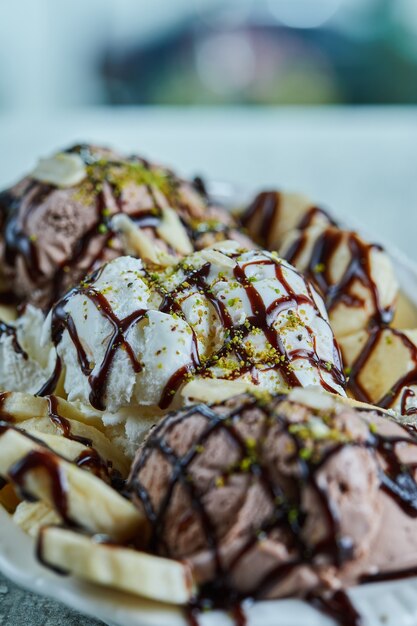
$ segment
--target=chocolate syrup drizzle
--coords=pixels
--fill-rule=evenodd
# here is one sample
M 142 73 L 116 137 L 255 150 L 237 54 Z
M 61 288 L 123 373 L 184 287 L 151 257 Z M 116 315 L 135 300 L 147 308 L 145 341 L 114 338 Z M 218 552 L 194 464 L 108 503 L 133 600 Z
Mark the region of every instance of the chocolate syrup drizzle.
M 363 299 L 353 293 L 353 285 L 359 281 L 371 296 L 374 307 L 374 312 L 369 322 L 370 326 L 374 326 L 391 323 L 393 316 L 394 310 L 392 305 L 385 307 L 381 305 L 378 288 L 372 277 L 371 266 L 371 255 L 374 250 L 382 250 L 381 246 L 364 242 L 356 232 L 349 232 L 334 228 L 327 228 L 320 233 L 314 245 L 307 267 L 303 270 L 303 274 L 316 285 L 324 297 L 326 308 L 329 313 L 340 303 L 350 307 L 362 308 L 365 303 Z M 350 260 L 340 280 L 336 283 L 332 282 L 330 271 L 333 257 L 339 247 L 346 241 L 350 254 Z M 303 230 L 284 256 L 289 262 L 296 266 L 299 259 L 307 243 L 308 234 Z
M 86 447 L 73 462 L 78 466 L 86 469 L 114 487 L 119 491 L 124 487 L 124 481 L 119 471 L 114 468 L 111 461 L 103 459 L 94 447 L 93 440 L 87 437 L 73 434 L 70 421 L 59 413 L 59 398 L 52 395 L 46 397 L 48 405 L 48 416 L 52 423 L 60 429 L 63 437 L 79 443 Z
M 276 248 L 277 243 L 277 233 L 275 228 L 275 224 L 279 216 L 282 200 L 282 194 L 277 191 L 265 191 L 258 194 L 241 217 L 241 221 L 242 225 L 250 230 L 252 223 L 260 224 L 256 231 L 256 238 L 259 244 L 268 249 Z M 294 228 L 302 230 L 313 224 L 318 216 L 323 216 L 329 224 L 335 225 L 336 224 L 327 212 L 321 208 L 316 206 L 311 206 L 306 212 L 304 216 Z
M 234 278 L 244 289 L 253 313 L 248 319 L 248 323 L 236 328 L 224 303 L 212 293 L 207 279 L 211 266 L 208 262 L 200 268 L 188 270 L 181 285 L 171 293 L 161 291 L 162 299 L 159 310 L 165 313 L 176 314 L 184 319 L 181 303 L 181 298 L 192 285 L 212 303 L 222 325 L 227 332 L 227 337 L 219 351 L 203 362 L 199 354 L 197 338 L 192 328 L 193 347 L 190 362 L 180 368 L 170 377 L 163 390 L 159 404 L 162 409 L 168 408 L 175 394 L 191 373 L 209 377 L 209 368 L 217 363 L 219 359 L 233 353 L 238 357 L 239 367 L 226 375 L 231 380 L 249 372 L 254 384 L 258 384 L 257 365 L 243 341 L 254 327 L 261 329 L 270 345 L 274 348 L 278 356 L 267 368 L 278 370 L 289 387 L 301 386 L 298 377 L 291 367 L 292 360 L 303 358 L 317 368 L 322 387 L 329 392 L 337 392 L 337 386 L 344 386 L 345 382 L 342 370 L 339 349 L 334 340 L 333 364 L 329 372 L 328 363 L 319 357 L 315 345 L 316 340 L 312 328 L 307 328 L 314 341 L 312 350 L 296 348 L 287 352 L 278 333 L 273 327 L 269 317 L 273 321 L 278 313 L 308 304 L 320 315 L 311 288 L 307 285 L 307 295 L 296 293 L 286 278 L 282 264 L 271 256 L 266 259 L 261 259 L 234 266 Z M 130 329 L 147 315 L 147 310 L 140 308 L 123 319 L 118 318 L 104 295 L 91 286 L 99 275 L 100 270 L 80 286 L 73 289 L 52 308 L 51 323 L 51 339 L 57 347 L 64 331 L 68 331 L 76 351 L 81 372 L 88 378 L 91 389 L 89 400 L 92 406 L 104 411 L 106 385 L 117 351 L 121 346 L 126 351 L 135 372 L 140 372 L 142 367 L 139 357 L 134 352 L 127 338 Z M 112 333 L 102 362 L 94 373 L 71 316 L 66 309 L 66 304 L 75 294 L 81 294 L 93 302 L 99 312 L 111 325 Z M 254 265 L 272 265 L 277 279 L 284 287 L 288 294 L 279 297 L 266 307 L 254 284 L 246 277 L 245 268 Z M 55 370 L 51 378 L 37 394 L 42 395 L 50 394 L 57 378 Z M 326 380 L 330 375 L 333 385 Z
M 415 478 L 416 464 L 404 464 L 397 455 L 397 445 L 407 444 L 417 448 L 417 437 L 413 429 L 401 425 L 402 433 L 395 436 L 380 435 L 370 428 L 366 441 L 329 442 L 317 460 L 301 458 L 300 451 L 306 442 L 290 428 L 290 422 L 279 410 L 282 397 L 276 397 L 265 406 L 252 397 L 245 397 L 239 405 L 222 414 L 205 405 L 194 406 L 180 413 L 172 413 L 152 431 L 141 454 L 134 463 L 128 488 L 132 496 L 139 498 L 152 527 L 150 550 L 168 556 L 169 549 L 164 539 L 164 523 L 174 492 L 179 485 L 188 493 L 192 510 L 198 514 L 207 545 L 212 551 L 215 570 L 212 583 L 203 587 L 199 596 L 190 606 L 191 623 L 196 625 L 199 608 L 208 606 L 229 609 L 239 604 L 244 598 L 232 587 L 231 574 L 257 542 L 260 534 L 264 535 L 277 528 L 284 530 L 290 538 L 290 544 L 297 548 L 298 557 L 272 570 L 251 594 L 254 599 L 264 598 L 270 589 L 301 565 L 313 566 L 325 556 L 338 568 L 353 557 L 350 538 L 341 535 L 340 521 L 331 504 L 329 494 L 320 487 L 316 479 L 318 471 L 345 446 L 362 446 L 375 455 L 380 478 L 380 486 L 409 517 L 417 518 L 417 484 Z M 300 475 L 293 494 L 288 496 L 271 476 L 258 450 L 249 467 L 238 462 L 221 478 L 225 480 L 237 473 L 249 472 L 253 481 L 257 481 L 275 504 L 273 516 L 256 529 L 244 547 L 226 568 L 223 564 L 216 529 L 204 504 L 198 485 L 193 481 L 191 468 L 211 436 L 220 431 L 226 432 L 228 438 L 241 453 L 241 459 L 249 458 L 251 451 L 235 426 L 244 419 L 245 411 L 254 409 L 263 413 L 263 430 L 258 441 L 265 441 L 270 427 L 277 423 L 292 440 L 296 451 L 293 460 L 299 465 Z M 328 521 L 329 532 L 327 538 L 314 547 L 307 545 L 302 537 L 302 528 L 305 517 L 301 508 L 301 491 L 308 486 L 314 489 L 319 497 Z M 305 598 L 318 608 L 328 613 L 344 626 L 358 626 L 363 622 L 343 591 L 310 594 Z M 158 503 L 157 510 L 153 505 L 149 492 L 141 480 L 140 475 L 150 457 L 156 450 L 172 466 L 164 496 Z M 207 424 L 184 456 L 179 457 L 168 443 L 170 431 L 194 415 L 205 417 Z M 417 566 L 412 569 L 363 577 L 362 582 L 406 576 L 417 575 Z M 289 513 L 295 508 L 299 512 L 295 519 Z
M 0 336 L 12 336 L 12 343 L 14 351 L 19 354 L 26 360 L 28 359 L 28 355 L 26 351 L 22 347 L 18 339 L 17 335 L 17 331 L 16 327 L 10 325 L 5 322 L 0 320 Z
M 52 423 L 60 429 L 63 437 L 70 439 L 88 447 L 92 447 L 92 440 L 85 437 L 74 435 L 71 429 L 71 424 L 69 420 L 59 414 L 59 399 L 55 396 L 51 395 L 46 397 L 48 408 L 48 416 Z
M 406 373 L 395 382 L 387 393 L 375 403 L 370 396 L 366 388 L 360 381 L 360 373 L 367 364 L 378 344 L 383 338 L 384 331 L 387 330 L 386 326 L 380 326 L 371 330 L 367 341 L 352 366 L 348 381 L 348 387 L 354 397 L 361 401 L 375 404 L 383 408 L 388 408 L 393 405 L 395 401 L 402 392 L 400 407 L 400 411 L 402 415 L 409 416 L 417 414 L 417 407 L 413 405 L 409 406 L 409 399 L 415 397 L 415 392 L 407 387 L 417 385 L 417 348 L 413 342 L 401 331 L 393 328 L 389 328 L 389 332 L 401 341 L 404 346 L 408 351 L 409 357 L 413 364 L 412 369 Z
M 260 244 L 268 249 L 273 237 L 273 227 L 278 215 L 280 206 L 281 196 L 280 192 L 270 191 L 264 191 L 257 196 L 241 217 L 241 222 L 244 227 L 249 227 L 254 218 L 259 219 L 260 227 L 257 236 Z
M 47 473 L 49 481 L 53 507 L 61 516 L 66 524 L 75 527 L 74 523 L 68 515 L 67 496 L 68 487 L 65 475 L 62 471 L 59 463 L 60 455 L 52 450 L 42 441 L 26 431 L 22 431 L 14 425 L 7 414 L 1 411 L 0 430 L 0 437 L 10 429 L 14 429 L 35 442 L 40 447 L 31 451 L 9 468 L 8 475 L 3 478 L 11 481 L 19 491 L 23 499 L 29 501 L 37 501 L 26 489 L 26 480 L 28 474 L 37 469 L 41 469 Z M 114 469 L 111 462 L 102 458 L 94 447 L 91 439 L 75 435 L 71 431 L 71 422 L 58 413 L 58 399 L 54 397 L 48 397 L 48 415 L 53 424 L 59 427 L 64 437 L 82 444 L 86 447 L 72 463 L 94 474 L 120 492 L 124 489 L 125 482 L 118 470 Z

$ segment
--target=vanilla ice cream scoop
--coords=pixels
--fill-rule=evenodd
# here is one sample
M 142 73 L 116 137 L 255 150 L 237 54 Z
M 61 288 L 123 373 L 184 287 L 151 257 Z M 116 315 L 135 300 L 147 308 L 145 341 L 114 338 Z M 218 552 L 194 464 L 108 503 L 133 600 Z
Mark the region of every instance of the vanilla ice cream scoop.
M 44 341 L 53 340 L 64 372 L 64 385 L 68 398 L 114 414 L 123 407 L 138 406 L 161 410 L 184 403 L 181 393 L 186 383 L 200 379 L 217 379 L 228 383 L 234 381 L 263 390 L 284 391 L 297 386 L 320 385 L 328 391 L 344 395 L 344 380 L 338 347 L 333 336 L 322 300 L 315 290 L 293 267 L 270 252 L 240 249 L 237 243 L 229 241 L 193 254 L 175 266 L 157 269 L 131 257 L 121 257 L 106 264 L 95 275 L 68 293 L 51 311 L 44 325 Z
M 291 231 L 284 240 L 279 250 L 280 255 L 285 258 L 314 283 L 323 296 L 334 333 L 338 339 L 374 325 L 388 324 L 393 320 L 398 292 L 398 284 L 390 258 L 381 246 L 364 241 L 357 233 L 332 226 L 325 227 L 316 224 L 304 229 Z

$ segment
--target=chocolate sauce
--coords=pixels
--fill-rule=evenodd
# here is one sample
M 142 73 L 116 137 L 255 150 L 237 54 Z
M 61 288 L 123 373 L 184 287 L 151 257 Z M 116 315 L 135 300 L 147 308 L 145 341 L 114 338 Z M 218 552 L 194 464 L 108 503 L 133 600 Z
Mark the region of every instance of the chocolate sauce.
M 104 410 L 105 406 L 103 398 L 107 380 L 110 370 L 119 347 L 123 346 L 130 359 L 133 369 L 136 373 L 141 371 L 142 367 L 125 335 L 129 332 L 130 328 L 137 324 L 145 316 L 147 311 L 143 309 L 138 309 L 123 319 L 119 319 L 114 313 L 112 308 L 105 297 L 100 293 L 90 288 L 82 292 L 93 302 L 100 311 L 101 315 L 110 323 L 113 329 L 112 335 L 107 346 L 105 355 L 97 373 L 89 375 L 89 382 L 91 387 L 90 400 L 91 405 L 100 410 Z M 78 339 L 77 353 L 81 345 Z
M 8 396 L 10 395 L 10 392 L 0 392 L 0 422 L 2 421 L 9 422 L 9 423 L 14 421 L 14 419 L 12 415 L 11 415 L 6 411 L 5 410 L 4 406 Z
M 0 304 L 2 305 L 11 306 L 11 305 L 15 306 L 19 303 L 19 299 L 17 297 L 15 293 L 9 290 L 10 291 L 6 291 L 0 292 Z
M 46 399 L 48 403 L 48 415 L 53 424 L 57 426 L 61 431 L 64 437 L 77 442 L 86 447 L 74 461 L 77 466 L 87 470 L 99 477 L 106 482 L 110 483 L 116 490 L 121 491 L 124 486 L 124 481 L 118 471 L 113 468 L 111 462 L 104 460 L 93 446 L 93 441 L 89 438 L 73 434 L 70 421 L 59 414 L 59 399 L 55 396 L 47 396 Z
M 109 469 L 108 465 L 101 457 L 95 449 L 91 447 L 86 448 L 88 449 L 82 451 L 75 461 L 75 464 L 79 467 L 85 469 L 106 481 L 109 476 Z
M 324 298 L 327 311 L 331 312 L 339 304 L 359 308 L 365 305 L 364 299 L 353 293 L 354 285 L 359 282 L 371 296 L 374 307 L 374 312 L 370 321 L 371 326 L 391 323 L 393 316 L 393 306 L 383 307 L 380 301 L 378 288 L 372 277 L 371 264 L 371 255 L 374 250 L 383 250 L 379 245 L 366 243 L 354 232 L 349 232 L 334 228 L 326 228 L 318 237 L 314 244 L 307 267 L 303 271 L 304 275 L 317 286 Z M 346 242 L 350 253 L 350 260 L 341 278 L 334 284 L 331 274 L 332 260 L 339 247 Z M 297 239 L 285 254 L 285 258 L 296 267 L 300 256 L 307 242 L 307 233 L 302 231 Z
M 6 264 L 12 266 L 15 264 L 17 257 L 21 258 L 28 274 L 32 279 L 37 280 L 41 274 L 41 270 L 36 247 L 34 241 L 26 234 L 25 229 L 28 217 L 30 216 L 37 204 L 43 202 L 53 189 L 50 185 L 39 185 L 34 181 L 29 181 L 25 188 L 24 195 L 27 205 L 24 212 L 20 212 L 21 204 L 21 199 L 8 192 L 4 192 L 0 201 L 2 208 L 5 212 L 4 235 L 4 259 Z
M 199 595 L 190 608 L 190 624 L 197 625 L 198 608 L 213 607 L 228 609 L 239 605 L 243 598 L 233 587 L 230 574 L 238 568 L 242 560 L 256 544 L 260 533 L 265 535 L 278 528 L 288 536 L 289 546 L 296 547 L 296 557 L 270 571 L 250 595 L 257 600 L 265 598 L 274 587 L 301 566 L 309 565 L 314 568 L 316 563 L 325 560 L 339 567 L 353 558 L 350 538 L 342 535 L 338 514 L 332 506 L 330 494 L 318 485 L 317 477 L 320 469 L 346 446 L 360 446 L 374 453 L 378 464 L 381 487 L 409 517 L 417 517 L 417 485 L 414 477 L 415 465 L 403 463 L 397 455 L 397 446 L 405 444 L 417 447 L 417 436 L 411 428 L 401 426 L 401 432 L 396 436 L 381 435 L 370 429 L 367 439 L 341 443 L 329 440 L 318 459 L 302 457 L 301 451 L 305 443 L 290 426 L 290 422 L 279 411 L 280 398 L 275 398 L 265 405 L 250 397 L 245 397 L 238 406 L 221 413 L 205 405 L 199 405 L 169 416 L 152 431 L 141 454 L 136 460 L 132 470 L 129 491 L 141 501 L 152 528 L 150 549 L 169 557 L 169 549 L 164 540 L 164 528 L 165 518 L 177 485 L 181 485 L 190 498 L 190 510 L 198 514 L 201 526 L 216 567 L 212 582 L 203 586 Z M 254 530 L 232 562 L 223 565 L 217 533 L 203 503 L 203 498 L 192 478 L 191 468 L 212 435 L 219 431 L 225 431 L 232 443 L 241 453 L 239 458 L 247 458 L 250 453 L 236 426 L 248 410 L 262 411 L 264 419 L 259 441 L 264 441 L 268 434 L 268 430 L 276 422 L 292 440 L 295 448 L 294 459 L 300 469 L 300 477 L 288 493 L 284 493 L 262 461 L 258 452 L 244 469 L 239 461 L 230 469 L 231 475 L 247 472 L 258 482 L 276 505 L 273 515 Z M 301 506 L 301 492 L 308 486 L 313 489 L 319 498 L 328 522 L 328 536 L 312 548 L 302 536 L 304 516 Z M 361 618 L 343 591 L 318 593 L 312 593 L 305 599 L 334 618 L 343 626 L 360 626 Z M 170 478 L 164 495 L 155 508 L 147 490 L 140 478 L 142 470 L 155 450 L 171 465 Z M 194 415 L 205 417 L 206 425 L 185 455 L 180 458 L 168 443 L 171 430 Z M 417 567 L 402 573 L 382 574 L 380 579 L 417 574 Z M 361 583 L 380 578 L 363 577 Z M 295 520 L 290 513 L 295 509 L 298 513 Z M 223 478 L 228 479 L 228 473 Z
M 413 342 L 400 330 L 389 327 L 389 333 L 399 339 L 408 351 L 409 357 L 414 366 L 395 382 L 387 393 L 375 402 L 370 396 L 366 389 L 360 381 L 360 374 L 372 356 L 378 344 L 383 338 L 384 331 L 388 330 L 385 325 L 371 329 L 368 339 L 352 366 L 348 382 L 348 388 L 356 399 L 365 402 L 375 404 L 383 408 L 388 408 L 393 405 L 396 398 L 403 392 L 401 398 L 401 415 L 412 415 L 417 414 L 417 407 L 413 406 L 409 407 L 408 404 L 409 399 L 414 397 L 416 393 L 411 389 L 405 389 L 409 386 L 417 385 L 417 348 Z
M 59 414 L 59 399 L 55 396 L 51 395 L 46 397 L 48 405 L 48 414 L 50 419 L 52 423 L 58 427 L 61 431 L 64 437 L 70 439 L 88 447 L 92 447 L 92 440 L 88 438 L 80 436 L 74 435 L 71 431 L 71 424 L 69 420 Z
M 259 194 L 245 212 L 241 219 L 242 225 L 249 228 L 253 219 L 259 220 L 260 227 L 257 233 L 260 244 L 268 249 L 274 238 L 274 224 L 278 216 L 279 212 L 281 197 L 280 193 L 275 191 L 264 191 Z
M 282 194 L 277 191 L 265 191 L 258 194 L 241 217 L 241 221 L 242 225 L 250 230 L 255 230 L 256 238 L 259 244 L 268 249 L 276 249 L 278 244 L 281 233 L 277 232 L 275 225 L 279 217 L 282 201 Z M 336 225 L 336 223 L 324 209 L 316 206 L 311 206 L 306 211 L 299 223 L 294 226 L 295 229 L 303 231 L 314 223 L 321 215 L 330 225 Z
M 49 525 L 40 528 L 36 544 L 36 556 L 39 562 L 52 571 L 59 575 L 63 576 L 68 575 L 68 572 L 56 566 L 52 565 L 43 558 L 44 550 L 43 546 L 44 542 L 44 534 L 47 529 L 52 527 Z
M 105 409 L 104 400 L 107 378 L 119 347 L 123 347 L 128 355 L 135 373 L 141 371 L 141 365 L 125 337 L 129 330 L 146 315 L 146 310 L 139 309 L 122 319 L 117 317 L 105 296 L 93 289 L 88 283 L 72 290 L 53 307 L 51 314 L 51 338 L 54 344 L 58 345 L 62 337 L 63 332 L 67 330 L 76 349 L 78 361 L 82 372 L 88 378 L 91 389 L 89 401 L 93 407 L 101 410 Z M 107 346 L 105 355 L 97 373 L 93 374 L 93 369 L 77 333 L 76 327 L 70 314 L 64 308 L 71 297 L 78 294 L 83 295 L 94 303 L 100 313 L 110 324 L 112 328 L 112 333 Z M 56 371 L 51 378 L 37 394 L 44 395 L 51 393 L 54 381 L 58 380 Z M 97 277 L 97 273 L 90 277 L 90 283 Z
M 381 572 L 374 574 L 365 575 L 360 578 L 360 582 L 363 584 L 377 582 L 391 581 L 404 579 L 417 576 L 417 566 L 412 567 L 400 570 L 396 570 L 385 572 Z
M 206 185 L 204 179 L 200 176 L 195 176 L 192 182 L 193 186 L 199 194 L 207 200 L 209 199 L 209 197 Z
M 17 336 L 17 330 L 15 327 L 10 325 L 3 321 L 0 321 L 0 336 L 8 336 L 12 337 L 12 343 L 14 351 L 19 354 L 26 360 L 28 359 L 28 355 L 26 351 L 21 346 Z
M 45 448 L 31 451 L 9 469 L 8 475 L 22 495 L 23 499 L 30 501 L 34 500 L 33 496 L 26 491 L 25 482 L 27 474 L 36 469 L 41 469 L 47 472 L 50 483 L 51 493 L 54 507 L 67 524 L 73 525 L 72 520 L 68 517 L 67 492 L 67 485 L 65 477 L 61 470 L 56 458 L 50 451 Z
M 49 378 L 44 384 L 37 392 L 35 395 L 42 397 L 50 395 L 54 392 L 58 384 L 61 375 L 62 369 L 62 364 L 61 360 L 57 355 L 56 360 L 53 372 Z
M 348 595 L 343 590 L 339 590 L 329 595 L 318 595 L 310 594 L 307 599 L 309 603 L 317 609 L 326 614 L 330 617 L 337 621 L 340 626 L 363 626 L 363 622 L 362 618 L 353 605 Z

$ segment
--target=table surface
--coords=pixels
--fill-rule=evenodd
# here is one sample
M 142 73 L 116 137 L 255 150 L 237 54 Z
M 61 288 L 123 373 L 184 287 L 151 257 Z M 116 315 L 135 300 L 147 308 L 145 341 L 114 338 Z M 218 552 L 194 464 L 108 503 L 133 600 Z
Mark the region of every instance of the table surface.
M 6 114 L 0 115 L 0 188 L 12 182 L 31 169 L 39 156 L 48 154 L 57 148 L 80 142 L 90 141 L 137 153 L 170 165 L 185 175 L 200 174 L 213 180 L 228 181 L 243 189 L 280 188 L 302 192 L 346 218 L 360 221 L 377 242 L 379 237 L 393 244 L 417 261 L 417 108 L 342 108 L 245 109 L 107 108 L 56 112 L 32 119 Z M 84 618 L 54 602 L 23 591 L 0 575 L 0 626 L 76 626 L 99 626 L 97 621 Z

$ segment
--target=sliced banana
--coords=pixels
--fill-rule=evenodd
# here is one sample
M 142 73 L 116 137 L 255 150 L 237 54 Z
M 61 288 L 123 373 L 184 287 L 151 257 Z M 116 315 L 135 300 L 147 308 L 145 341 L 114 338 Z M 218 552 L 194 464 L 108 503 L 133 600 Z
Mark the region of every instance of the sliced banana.
M 57 420 L 51 418 L 49 398 L 38 397 L 30 394 L 19 392 L 8 392 L 3 395 L 0 408 L 1 418 L 17 425 L 20 429 L 24 430 L 37 437 L 42 439 L 41 433 L 58 435 L 63 434 L 67 426 L 69 436 L 67 440 L 72 438 L 91 441 L 91 445 L 103 459 L 112 463 L 113 467 L 119 471 L 123 478 L 128 474 L 130 463 L 125 454 L 122 444 L 113 433 L 114 427 L 109 428 L 104 426 L 100 415 L 82 413 L 76 406 L 61 398 L 53 397 L 55 407 L 54 412 L 59 416 Z M 52 448 L 67 458 L 74 459 L 64 453 L 65 443 L 61 443 L 64 448 Z
M 197 378 L 185 385 L 181 391 L 181 395 L 187 404 L 193 402 L 219 403 L 237 395 L 252 391 L 256 392 L 259 388 L 251 383 L 235 380 L 209 379 Z
M 0 411 L 2 419 L 18 422 L 35 417 L 49 417 L 49 402 L 47 397 L 34 396 L 30 394 L 21 392 L 7 392 L 2 395 Z M 86 414 L 80 411 L 77 406 L 59 397 L 55 397 L 56 403 L 56 409 L 59 415 L 67 419 L 72 419 L 95 427 L 99 429 L 103 430 L 102 417 L 99 413 Z
M 70 437 L 62 437 L 62 430 L 59 424 L 54 422 L 48 417 L 40 417 L 26 420 L 18 424 L 19 428 L 27 433 L 40 439 L 46 443 L 51 448 L 69 460 L 75 460 L 77 457 L 77 449 L 79 455 L 89 447 L 93 448 L 104 461 L 111 462 L 112 467 L 119 471 L 122 477 L 126 477 L 129 471 L 130 463 L 122 453 L 109 441 L 105 435 L 94 427 L 74 420 L 66 419 L 68 428 L 70 432 Z
M 405 413 L 411 409 L 412 414 L 417 407 L 416 395 L 417 389 L 415 372 L 416 366 L 417 338 L 417 330 L 404 330 L 400 331 L 387 327 L 373 332 L 362 331 L 344 338 L 340 342 L 344 363 L 351 369 L 348 390 L 351 394 L 377 404 L 382 403 L 396 411 Z
M 148 521 L 131 502 L 125 499 L 99 478 L 67 461 L 25 434 L 15 429 L 6 426 L 0 436 L 0 474 L 16 486 L 26 499 L 34 498 L 46 504 L 55 510 L 61 518 L 76 524 L 94 533 L 104 533 L 116 540 L 136 538 L 146 540 L 148 528 Z
M 393 411 L 383 409 L 370 404 L 359 401 L 352 398 L 340 396 L 326 392 L 320 387 L 311 386 L 306 388 L 298 387 L 291 390 L 288 394 L 288 400 L 295 403 L 299 403 L 307 406 L 313 409 L 325 412 L 334 410 L 339 406 L 346 405 L 361 410 L 375 410 L 388 416 L 393 416 Z
M 36 539 L 42 527 L 60 523 L 60 516 L 48 506 L 40 502 L 32 503 L 24 501 L 17 506 L 13 516 L 13 521 L 25 532 Z
M 38 555 L 45 564 L 87 580 L 162 602 L 181 605 L 186 603 L 192 598 L 194 586 L 191 568 L 185 564 L 175 560 L 167 559 L 136 551 L 132 549 L 99 543 L 92 538 L 66 529 L 54 527 L 47 527 L 42 529 L 39 539 Z

